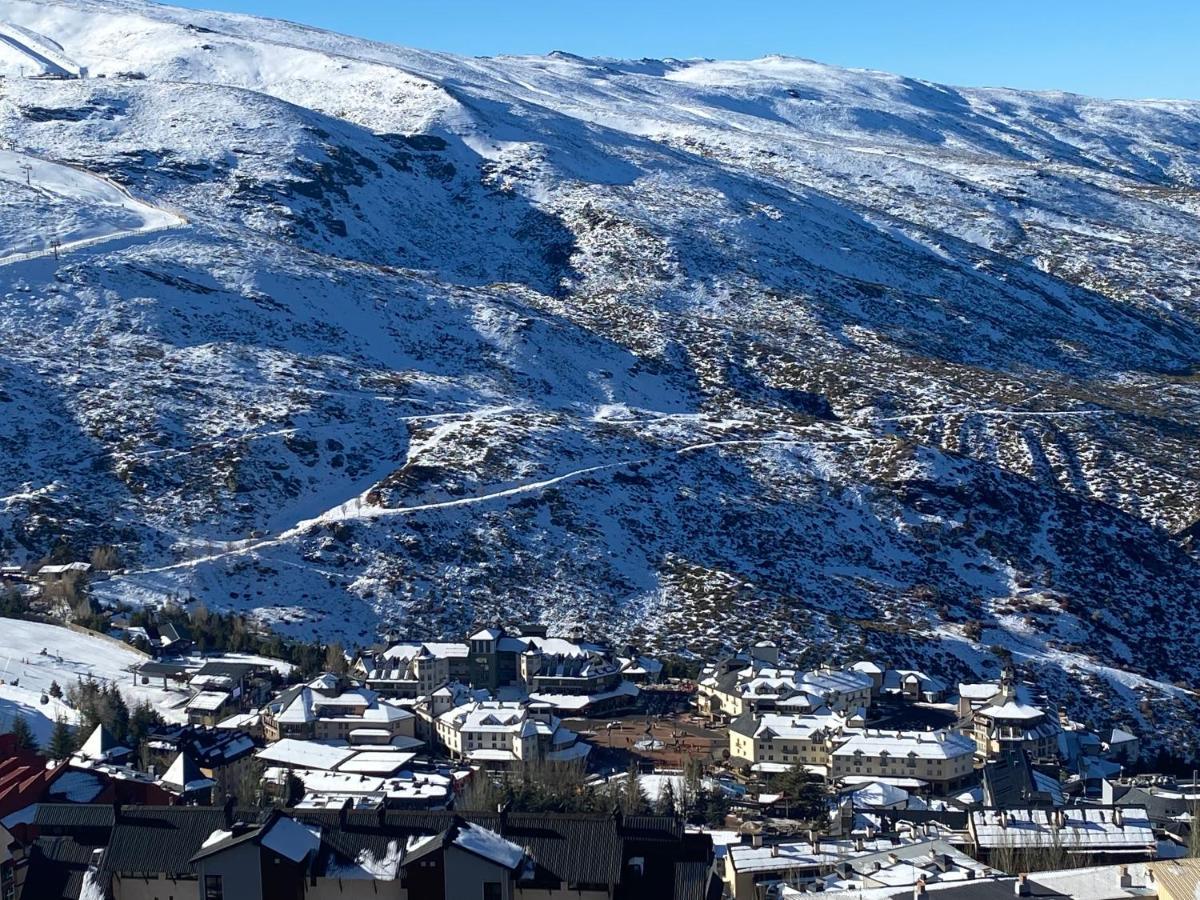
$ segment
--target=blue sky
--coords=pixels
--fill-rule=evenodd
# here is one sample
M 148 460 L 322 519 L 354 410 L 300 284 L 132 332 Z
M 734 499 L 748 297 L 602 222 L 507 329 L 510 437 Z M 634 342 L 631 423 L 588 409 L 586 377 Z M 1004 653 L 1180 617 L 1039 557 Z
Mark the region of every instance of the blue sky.
M 604 0 L 253 0 L 174 0 L 181 5 L 274 16 L 405 45 L 467 54 L 544 53 L 558 48 L 588 56 L 749 58 L 778 52 L 841 65 L 868 67 L 954 84 L 1069 90 L 1105 97 L 1200 97 L 1200 2 L 1179 0 L 941 0 L 822 0 Z

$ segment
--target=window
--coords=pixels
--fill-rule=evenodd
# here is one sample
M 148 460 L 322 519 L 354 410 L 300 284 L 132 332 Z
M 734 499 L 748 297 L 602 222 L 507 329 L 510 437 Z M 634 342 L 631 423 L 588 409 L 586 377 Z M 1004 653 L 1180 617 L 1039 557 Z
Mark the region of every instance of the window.
M 502 887 L 500 882 L 483 882 L 483 900 L 502 900 Z
M 207 875 L 204 880 L 204 900 L 224 900 L 223 883 L 223 878 L 219 875 Z

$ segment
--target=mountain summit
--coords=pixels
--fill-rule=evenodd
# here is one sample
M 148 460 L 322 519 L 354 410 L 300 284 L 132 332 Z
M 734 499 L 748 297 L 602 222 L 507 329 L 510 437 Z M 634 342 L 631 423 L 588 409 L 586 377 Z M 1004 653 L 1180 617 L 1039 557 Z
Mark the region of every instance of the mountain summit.
M 1200 103 L 1103 101 L 1074 95 L 959 88 L 778 56 L 748 62 L 585 59 L 573 56 L 470 58 L 404 49 L 281 22 L 118 0 L 0 0 L 0 551 L 0 561 L 21 563 L 113 545 L 125 569 L 94 588 L 104 600 L 156 603 L 185 597 L 251 613 L 287 633 L 366 644 L 391 626 L 430 636 L 497 619 L 579 623 L 665 651 L 708 653 L 771 636 L 794 662 L 900 652 L 951 678 L 993 674 L 1010 658 L 1053 688 L 1056 700 L 1181 745 L 1196 738 L 1191 684 L 1200 683 L 1200 564 L 1194 541 L 1200 498 Z

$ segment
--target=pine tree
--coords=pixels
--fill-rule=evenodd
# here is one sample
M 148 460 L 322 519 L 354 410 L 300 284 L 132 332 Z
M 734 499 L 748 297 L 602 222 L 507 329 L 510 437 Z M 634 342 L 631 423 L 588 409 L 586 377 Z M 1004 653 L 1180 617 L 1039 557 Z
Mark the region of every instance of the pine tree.
M 637 764 L 635 760 L 631 759 L 624 784 L 617 798 L 617 803 L 623 814 L 628 815 L 644 814 L 649 811 L 650 805 L 641 781 Z
M 132 749 L 136 751 L 144 741 L 151 730 L 165 723 L 162 717 L 147 700 L 143 700 L 134 707 L 129 716 L 125 742 Z
M 676 816 L 677 812 L 674 783 L 672 778 L 668 778 L 665 782 L 656 803 L 656 810 L 657 814 L 667 816 Z
M 799 762 L 789 769 L 773 777 L 770 783 L 771 790 L 782 795 L 788 803 L 790 810 L 796 818 L 807 819 L 820 819 L 826 811 L 828 803 L 828 792 L 822 779 L 813 775 Z
M 115 683 L 109 685 L 105 692 L 110 713 L 109 727 L 115 739 L 120 743 L 124 743 L 128 736 L 130 720 L 130 711 Z
M 17 749 L 33 750 L 35 751 L 39 748 L 37 740 L 24 716 L 20 712 L 16 712 L 10 724 L 9 731 L 16 740 Z
M 325 667 L 327 671 L 339 675 L 345 674 L 348 670 L 348 666 L 343 645 L 339 642 L 334 642 L 327 647 L 325 658 Z
M 63 690 L 56 680 L 51 683 L 48 691 L 48 695 L 56 699 L 61 699 L 63 696 Z
M 60 716 L 55 722 L 46 751 L 52 760 L 62 760 L 71 756 L 76 748 L 75 735 L 65 719 Z

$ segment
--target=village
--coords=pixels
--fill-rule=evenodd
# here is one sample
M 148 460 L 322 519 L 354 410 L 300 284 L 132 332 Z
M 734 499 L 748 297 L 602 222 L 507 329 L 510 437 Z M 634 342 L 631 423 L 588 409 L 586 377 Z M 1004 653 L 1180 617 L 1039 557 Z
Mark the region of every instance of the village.
M 677 897 L 782 900 L 813 892 L 913 898 L 941 891 L 1094 898 L 1189 897 L 1200 877 L 1194 820 L 1200 798 L 1197 780 L 1146 771 L 1140 736 L 1118 726 L 1095 732 L 1072 720 L 1011 665 L 992 681 L 952 684 L 891 659 L 796 670 L 771 640 L 698 665 L 654 657 L 631 645 L 611 645 L 577 625 L 560 634 L 541 624 L 487 623 L 455 639 L 402 633 L 360 649 L 283 645 L 241 622 L 195 609 L 107 610 L 64 625 L 45 615 L 81 594 L 89 571 L 86 563 L 44 566 L 6 601 L 4 630 L 36 644 L 7 659 L 0 700 L 41 672 L 58 675 L 36 700 L 54 726 L 39 737 L 15 702 L 0 712 L 0 897 L 146 898 L 276 896 L 259 877 L 257 888 L 229 887 L 272 865 L 272 879 L 308 896 Z M 62 659 L 68 646 L 78 656 L 124 653 L 107 674 L 83 676 Z

